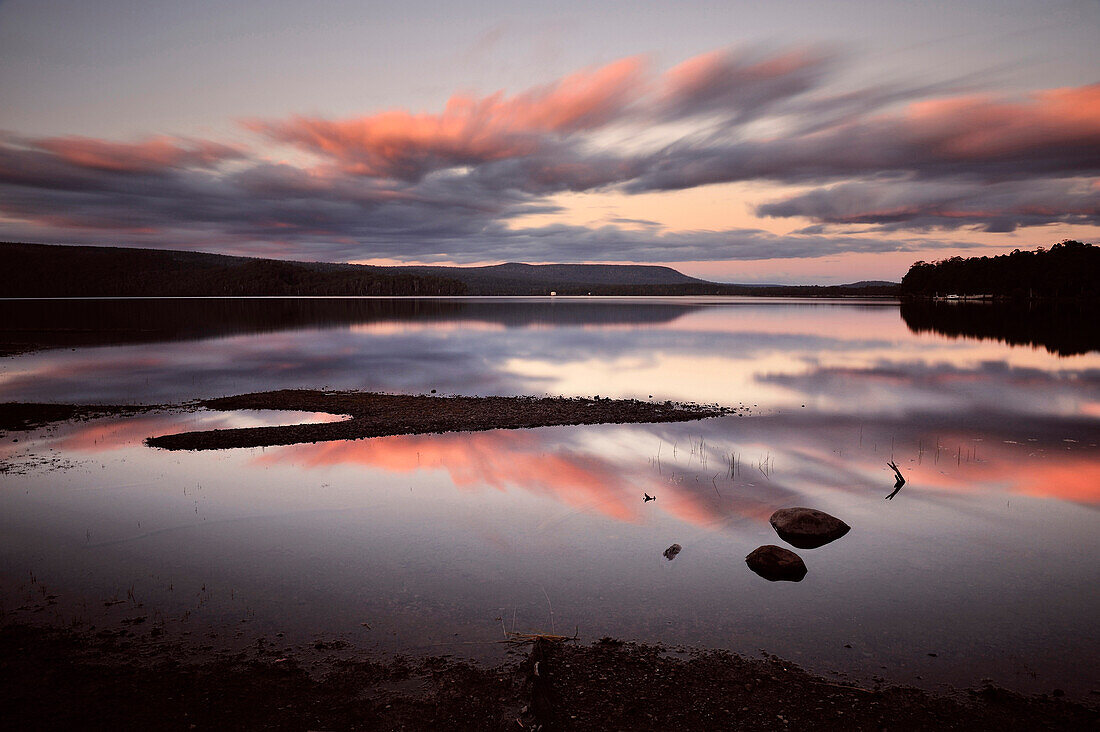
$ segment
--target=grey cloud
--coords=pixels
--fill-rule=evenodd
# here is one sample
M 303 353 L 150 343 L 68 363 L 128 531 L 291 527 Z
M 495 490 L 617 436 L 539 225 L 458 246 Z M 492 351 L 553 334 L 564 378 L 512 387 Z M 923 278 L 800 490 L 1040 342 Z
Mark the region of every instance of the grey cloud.
M 845 183 L 758 206 L 757 215 L 775 217 L 806 217 L 822 224 L 876 224 L 880 230 L 913 229 L 954 229 L 965 226 L 977 226 L 989 231 L 1011 231 L 1018 227 L 1058 223 L 1100 225 L 1100 191 L 1087 180 L 1057 179 L 976 184 L 968 181 L 931 182 L 908 180 Z M 811 228 L 803 231 L 823 231 Z
M 616 65 L 510 98 L 499 95 L 474 101 L 473 110 L 498 127 L 479 125 L 460 103 L 440 116 L 395 113 L 334 124 L 322 119 L 253 124 L 253 129 L 311 150 L 323 162 L 310 167 L 265 163 L 236 148 L 207 141 L 162 137 L 128 144 L 74 137 L 35 139 L 0 134 L 0 233 L 7 238 L 213 249 L 241 253 L 321 259 L 387 258 L 424 261 L 585 260 L 657 262 L 809 258 L 851 252 L 917 251 L 960 244 L 905 241 L 886 232 L 978 226 L 993 232 L 1046 223 L 1099 224 L 1100 124 L 1082 113 L 1100 100 L 1100 85 L 1044 92 L 1013 102 L 980 97 L 932 98 L 962 86 L 957 82 L 880 86 L 832 94 L 827 85 L 840 54 L 796 49 L 784 52 L 705 54 L 641 85 L 637 62 Z M 599 190 L 632 193 L 683 189 L 741 180 L 832 186 L 757 206 L 758 216 L 811 218 L 815 225 L 784 237 L 757 230 L 679 231 L 567 226 L 521 227 L 514 222 L 524 214 L 555 212 L 552 194 Z M 598 136 L 616 125 L 638 126 L 669 121 L 680 138 L 660 150 L 616 148 Z M 393 119 L 418 121 L 419 128 L 381 136 Z M 786 133 L 763 136 L 754 122 L 773 123 Z M 456 118 L 465 124 L 457 135 L 437 121 Z M 854 228 L 877 226 L 876 235 L 855 235 Z M 913 100 L 924 100 L 900 111 L 882 111 Z
M 1100 175 L 1100 123 L 1081 113 L 1100 100 L 1100 83 L 1088 86 L 1039 94 L 1023 102 L 1011 103 L 979 97 L 939 99 L 895 114 L 863 117 L 808 133 L 794 133 L 769 139 L 750 139 L 726 144 L 686 139 L 673 143 L 646 161 L 645 172 L 624 184 L 625 190 L 634 192 L 681 189 L 722 182 L 768 180 L 789 183 L 817 183 L 875 176 L 905 176 L 925 180 L 965 180 L 991 182 Z
M 838 51 L 821 48 L 797 48 L 778 53 L 771 49 L 757 49 L 753 51 L 722 51 L 695 57 L 666 72 L 654 108 L 657 118 L 672 120 L 707 115 L 714 115 L 725 119 L 727 124 L 737 124 L 762 117 L 779 105 L 820 87 L 833 72 L 840 58 Z
M 413 185 L 340 174 L 313 175 L 292 166 L 252 163 L 240 170 L 180 169 L 124 173 L 77 168 L 43 152 L 0 147 L 0 211 L 30 224 L 7 223 L 2 229 L 7 237 L 38 241 L 45 235 L 61 241 L 214 248 L 239 253 L 286 256 L 288 245 L 296 249 L 292 256 L 320 259 L 392 258 L 402 260 L 473 262 L 499 260 L 554 261 L 702 261 L 816 257 L 847 252 L 908 251 L 914 247 L 903 240 L 815 236 L 780 236 L 753 229 L 689 232 L 632 231 L 613 226 L 594 228 L 559 225 L 515 229 L 506 222 L 527 212 L 554 210 L 541 196 L 491 181 L 491 168 L 478 175 L 431 174 Z M 111 242 L 102 242 L 104 232 L 110 232 Z

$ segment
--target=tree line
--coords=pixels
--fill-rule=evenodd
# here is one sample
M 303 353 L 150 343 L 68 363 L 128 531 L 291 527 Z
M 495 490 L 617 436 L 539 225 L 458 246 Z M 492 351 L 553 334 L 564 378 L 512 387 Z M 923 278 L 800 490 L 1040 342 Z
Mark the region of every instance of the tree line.
M 114 297 L 347 296 L 463 295 L 467 288 L 461 281 L 436 276 L 386 271 L 386 268 L 357 265 L 336 265 L 168 251 L 118 248 L 23 244 L 0 244 L 0 297 Z
M 1100 298 L 1100 247 L 1072 240 L 1066 240 L 1047 249 L 1041 247 L 1033 251 L 1016 250 L 1006 255 L 963 258 L 958 256 L 934 262 L 916 261 L 902 279 L 901 290 L 903 295 L 921 297 L 957 295 L 963 296 L 986 295 L 1011 298 Z
M 838 298 L 843 297 L 897 297 L 899 286 L 891 284 L 859 286 L 827 285 L 743 285 L 709 282 L 662 284 L 632 284 L 570 283 L 555 285 L 500 281 L 487 284 L 477 283 L 471 285 L 470 295 L 508 295 L 521 296 L 548 295 L 553 292 L 560 296 L 649 296 L 654 297 L 677 296 L 705 296 L 718 295 L 733 296 Z

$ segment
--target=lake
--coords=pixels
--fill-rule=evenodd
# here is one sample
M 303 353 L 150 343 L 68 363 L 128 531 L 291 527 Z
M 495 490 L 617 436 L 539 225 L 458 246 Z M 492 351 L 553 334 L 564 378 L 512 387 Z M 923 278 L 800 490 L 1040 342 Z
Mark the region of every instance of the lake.
M 419 394 L 592 396 L 684 401 L 748 408 L 746 413 L 681 423 L 557 427 L 394 437 L 223 451 L 171 452 L 144 447 L 145 437 L 195 429 L 333 419 L 330 415 L 161 411 L 63 424 L 2 436 L 0 452 L 0 570 L 7 618 L 55 594 L 38 616 L 61 624 L 131 622 L 143 614 L 178 637 L 188 633 L 244 642 L 280 633 L 287 644 L 330 636 L 386 651 L 499 659 L 505 630 L 623 639 L 776 654 L 819 673 L 943 688 L 991 680 L 1014 690 L 1086 696 L 1099 686 L 1100 610 L 1100 340 L 1092 314 L 1071 308 L 710 297 L 706 298 L 322 299 L 0 301 L 0 401 L 158 405 L 277 388 L 357 389 Z M 760 544 L 784 545 L 767 521 L 774 510 L 792 505 L 821 509 L 852 525 L 849 534 L 819 549 L 797 550 L 810 570 L 801 582 L 768 582 L 745 567 L 745 556 Z M 895 479 L 886 462 L 895 461 L 908 483 L 889 501 Z M 671 561 L 661 554 L 674 542 L 683 548 Z

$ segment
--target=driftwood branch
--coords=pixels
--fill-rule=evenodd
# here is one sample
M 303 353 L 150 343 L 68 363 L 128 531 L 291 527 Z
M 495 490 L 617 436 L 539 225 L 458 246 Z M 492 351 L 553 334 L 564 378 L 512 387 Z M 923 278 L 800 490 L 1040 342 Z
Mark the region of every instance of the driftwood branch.
M 896 480 L 893 492 L 886 496 L 886 500 L 890 500 L 899 492 L 906 482 L 905 479 L 896 465 L 893 461 L 889 461 L 887 464 L 894 472 L 896 476 Z

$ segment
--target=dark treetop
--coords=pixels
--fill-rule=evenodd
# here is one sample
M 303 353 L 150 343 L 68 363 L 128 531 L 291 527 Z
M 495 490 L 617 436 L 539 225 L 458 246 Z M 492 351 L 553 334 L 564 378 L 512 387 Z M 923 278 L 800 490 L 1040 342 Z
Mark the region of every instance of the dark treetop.
M 922 297 L 956 295 L 985 295 L 1020 298 L 1036 297 L 1047 298 L 1100 298 L 1100 247 L 1068 240 L 1055 245 L 1048 250 L 1040 248 L 1033 252 L 1016 250 L 1009 254 L 991 257 L 952 258 L 932 263 L 920 261 L 914 264 L 902 280 L 902 295 Z

